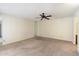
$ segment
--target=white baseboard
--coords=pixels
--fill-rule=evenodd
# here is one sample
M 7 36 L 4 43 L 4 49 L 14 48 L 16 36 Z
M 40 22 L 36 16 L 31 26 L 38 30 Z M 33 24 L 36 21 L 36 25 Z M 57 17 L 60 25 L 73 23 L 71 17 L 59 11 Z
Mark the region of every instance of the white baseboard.
M 5 45 L 17 42 L 30 39 L 35 38 L 33 37 L 29 37 L 31 38 L 21 39 L 23 40 L 11 41 L 4 41 L 2 45 Z
M 68 41 L 73 43 L 73 42 L 69 40 L 65 40 L 56 38 L 47 37 L 41 36 L 37 36 L 35 37 L 40 37 L 44 38 L 53 39 L 65 41 Z

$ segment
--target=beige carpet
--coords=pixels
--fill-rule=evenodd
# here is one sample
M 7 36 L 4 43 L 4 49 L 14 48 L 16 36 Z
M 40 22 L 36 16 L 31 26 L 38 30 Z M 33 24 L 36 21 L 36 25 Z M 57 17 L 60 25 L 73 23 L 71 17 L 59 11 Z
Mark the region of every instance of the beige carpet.
M 59 40 L 55 39 L 51 39 L 38 37 L 36 38 L 34 38 L 22 41 L 18 42 L 3 46 L 0 47 L 0 55 L 3 56 L 74 56 L 79 54 L 76 52 L 76 46 L 74 45 L 70 42 Z

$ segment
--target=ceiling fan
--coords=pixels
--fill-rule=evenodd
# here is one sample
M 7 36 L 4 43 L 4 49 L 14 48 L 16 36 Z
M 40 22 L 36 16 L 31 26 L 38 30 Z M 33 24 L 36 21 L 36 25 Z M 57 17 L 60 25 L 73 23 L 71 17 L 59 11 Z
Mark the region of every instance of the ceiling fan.
M 41 20 L 45 19 L 49 20 L 49 17 L 52 17 L 52 15 L 45 15 L 45 13 L 41 13 L 43 14 L 40 14 L 41 18 L 40 16 Z

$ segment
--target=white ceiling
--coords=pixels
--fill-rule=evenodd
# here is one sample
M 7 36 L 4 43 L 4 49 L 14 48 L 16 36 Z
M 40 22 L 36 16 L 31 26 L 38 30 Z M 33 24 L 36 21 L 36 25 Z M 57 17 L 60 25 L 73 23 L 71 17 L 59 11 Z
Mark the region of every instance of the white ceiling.
M 50 14 L 54 17 L 52 18 L 56 18 L 63 17 L 70 16 L 78 9 L 79 5 L 75 4 L 71 4 L 57 3 L 0 3 L 0 13 L 3 13 L 15 16 L 23 18 L 28 18 L 35 19 L 35 17 L 38 17 L 40 13 L 44 12 L 48 14 Z

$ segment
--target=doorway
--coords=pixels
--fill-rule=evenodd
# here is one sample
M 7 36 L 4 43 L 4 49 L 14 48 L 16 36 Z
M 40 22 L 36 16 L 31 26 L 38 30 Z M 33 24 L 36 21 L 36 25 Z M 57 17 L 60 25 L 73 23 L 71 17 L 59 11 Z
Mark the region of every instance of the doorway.
M 78 17 L 75 16 L 74 19 L 74 44 L 77 45 L 78 43 Z

